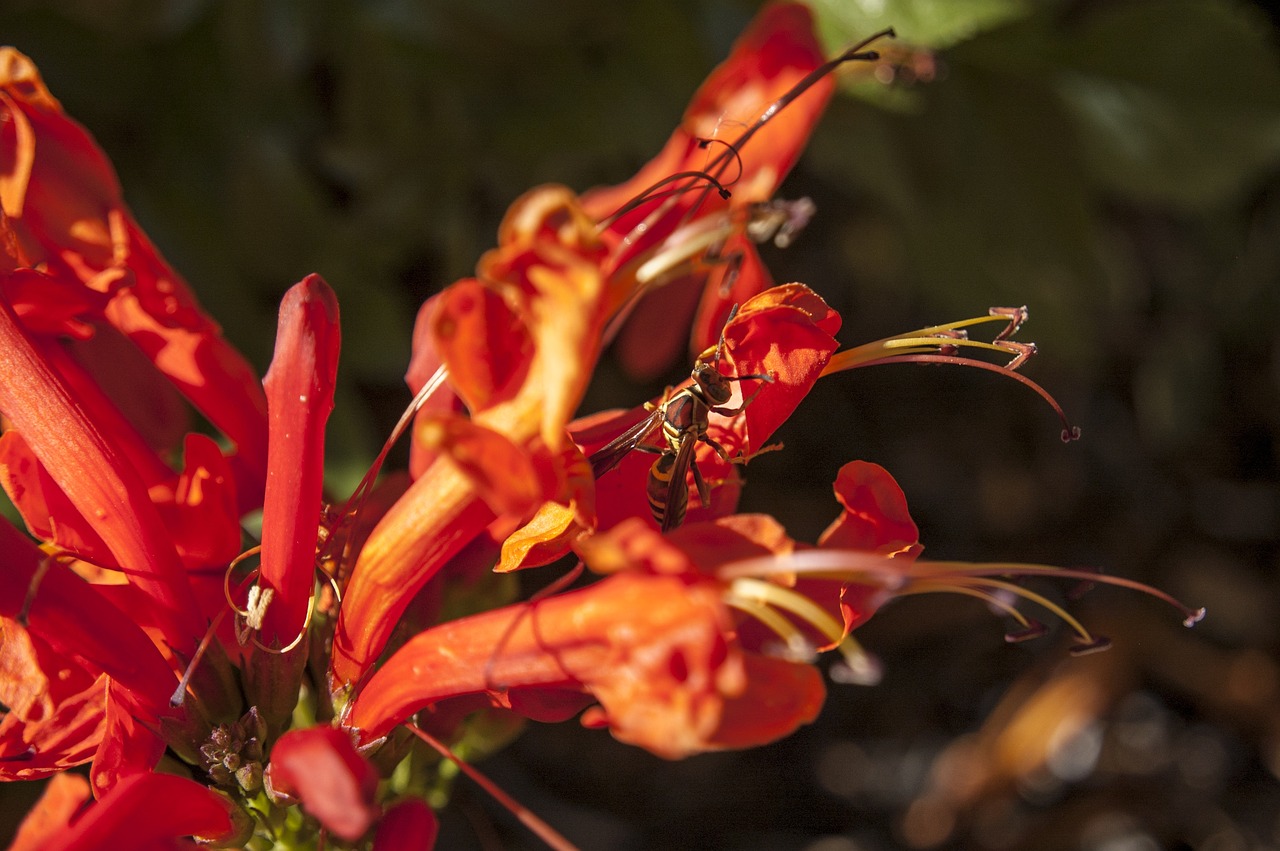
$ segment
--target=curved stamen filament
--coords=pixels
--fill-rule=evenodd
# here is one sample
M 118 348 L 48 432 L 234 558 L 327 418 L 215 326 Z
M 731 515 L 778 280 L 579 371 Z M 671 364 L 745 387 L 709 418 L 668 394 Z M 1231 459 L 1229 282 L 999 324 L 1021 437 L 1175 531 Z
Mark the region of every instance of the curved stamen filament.
M 968 577 L 1015 576 L 1031 576 L 1036 575 L 1057 578 L 1077 579 L 1087 582 L 1104 584 L 1140 592 L 1160 600 L 1179 610 L 1184 616 L 1184 626 L 1191 627 L 1204 618 L 1206 611 L 1203 607 L 1192 609 L 1171 595 L 1155 587 L 1123 577 L 1109 575 L 1087 570 L 1018 563 L 1000 563 L 978 564 L 962 562 L 920 562 L 915 566 L 923 569 L 919 572 L 913 571 L 913 577 L 925 578 L 950 575 L 958 573 Z
M 1016 620 L 1024 629 L 1032 629 L 1032 623 L 1016 606 L 1001 598 L 976 588 L 969 587 L 963 584 L 937 583 L 929 581 L 924 581 L 912 585 L 896 596 L 906 596 L 919 594 L 942 593 L 952 593 L 976 598 L 997 609 Z
M 1054 410 L 1063 426 L 1061 435 L 1064 443 L 1080 438 L 1080 428 L 1072 425 L 1056 399 L 1040 385 L 1016 371 L 1036 351 L 1035 344 L 1013 341 L 1012 336 L 1027 318 L 1027 308 L 1005 308 L 995 307 L 986 315 L 928 327 L 854 347 L 834 354 L 821 372 L 822 377 L 846 370 L 889 363 L 918 363 L 963 366 L 981 369 L 1014 379 L 1038 394 Z M 1002 322 L 1006 326 L 989 342 L 968 339 L 966 328 L 990 322 Z M 977 349 L 1013 355 L 1013 359 L 1003 366 L 983 360 L 956 355 L 963 349 Z
M 1059 579 L 1071 579 L 1123 588 L 1144 593 L 1176 608 L 1183 616 L 1183 626 L 1192 627 L 1205 616 L 1205 608 L 1193 609 L 1162 590 L 1128 578 L 1109 575 L 1090 570 L 1021 563 L 984 563 L 925 561 L 906 563 L 867 552 L 833 549 L 815 549 L 793 552 L 783 556 L 768 556 L 732 562 L 720 568 L 717 576 L 734 584 L 748 578 L 757 578 L 761 584 L 772 585 L 761 577 L 793 575 L 876 586 L 895 596 L 932 590 L 955 590 L 961 585 L 973 592 L 979 586 L 1007 591 L 1041 605 L 1058 615 L 1083 637 L 1091 634 L 1060 606 L 1033 592 L 998 578 L 1038 576 Z M 1002 610 L 1009 611 L 999 602 L 995 602 Z M 1019 619 L 1024 627 L 1031 626 Z
M 896 363 L 925 363 L 961 366 L 986 370 L 1015 380 L 1039 395 L 1053 410 L 1058 417 L 1062 425 L 1061 437 L 1064 443 L 1080 439 L 1081 433 L 1079 426 L 1072 425 L 1061 406 L 1045 388 L 1022 374 L 1005 367 L 983 361 L 942 354 L 917 354 L 893 355 L 874 360 L 838 365 L 832 369 L 832 364 L 837 362 L 838 353 L 823 371 L 822 376 L 850 368 Z
M 810 625 L 836 645 L 844 636 L 843 626 L 825 610 L 807 597 L 797 592 L 763 580 L 742 577 L 732 580 L 725 600 L 747 601 L 762 606 L 771 606 L 789 613 Z
M 910 354 L 918 352 L 935 352 L 942 349 L 964 346 L 1020 355 L 1025 359 L 1024 344 L 1014 344 L 1010 338 L 1026 317 L 1026 308 L 993 308 L 990 314 L 924 328 L 882 339 L 848 349 L 833 355 L 822 374 L 826 375 L 880 361 L 886 350 L 905 349 L 897 354 Z M 1002 322 L 1007 326 L 990 342 L 971 340 L 963 333 L 966 329 L 990 322 Z
M 801 659 L 811 658 L 813 654 L 813 647 L 796 625 L 781 614 L 757 599 L 750 599 L 739 596 L 730 591 L 723 598 L 725 604 L 740 611 L 758 621 L 782 639 L 786 647 L 788 656 Z
M 1097 640 L 1082 623 L 1061 606 L 1036 592 L 1007 581 L 983 577 L 957 577 L 959 586 L 969 586 L 986 587 L 1000 590 L 1037 604 L 1057 616 L 1073 630 L 1085 645 L 1095 644 Z M 1025 627 L 1030 625 L 1024 621 L 1020 621 Z

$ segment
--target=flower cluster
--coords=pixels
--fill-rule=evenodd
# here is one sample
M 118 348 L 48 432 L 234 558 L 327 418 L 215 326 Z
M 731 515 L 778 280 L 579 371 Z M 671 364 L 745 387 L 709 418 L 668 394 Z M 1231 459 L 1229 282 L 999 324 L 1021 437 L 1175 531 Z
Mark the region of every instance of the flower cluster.
M 823 375 L 887 360 L 971 363 L 1025 380 L 1015 371 L 1032 349 L 1012 339 L 1026 312 L 1008 309 L 838 352 L 839 316 L 806 285 L 773 286 L 755 248 L 764 239 L 787 243 L 813 207 L 772 199 L 831 95 L 837 66 L 867 74 L 881 58 L 860 46 L 827 61 L 803 6 L 768 6 L 699 91 L 666 147 L 629 182 L 578 196 L 564 187 L 539 186 L 514 203 L 473 277 L 456 282 L 421 307 L 407 379 L 416 399 L 403 424 L 412 446 L 408 474 L 382 474 L 378 465 L 345 504 L 328 501 L 322 451 L 339 358 L 339 304 L 323 279 L 311 274 L 284 295 L 273 362 L 261 382 L 129 214 L 111 165 L 86 131 L 65 114 L 26 56 L 0 50 L 0 478 L 30 535 L 0 521 L 0 779 L 53 778 L 14 848 L 192 847 L 193 839 L 225 846 L 430 847 L 437 828 L 426 794 L 436 781 L 435 750 L 463 736 L 476 713 L 554 721 L 575 717 L 666 758 L 772 742 L 815 718 L 826 695 L 816 653 L 838 649 L 849 678 L 871 680 L 875 668 L 849 634 L 892 597 L 943 590 L 979 597 L 1006 611 L 1028 636 L 1037 628 L 1010 600 L 1046 604 L 1078 629 L 1083 650 L 1101 642 L 1054 605 L 1001 576 L 1097 576 L 1030 566 L 926 562 L 902 492 L 882 467 L 853 460 L 838 473 L 833 523 L 813 546 L 793 540 L 771 516 L 735 513 L 742 471 Z M 677 359 L 691 324 L 691 348 L 736 396 L 731 404 L 698 395 L 707 373 L 644 407 L 574 419 L 602 348 L 616 339 L 619 358 L 640 373 Z M 504 606 L 476 577 L 547 565 L 573 553 L 598 579 Z M 653 515 L 678 497 L 689 500 L 684 525 L 664 532 Z M 261 539 L 248 542 L 240 520 L 261 509 Z M 470 587 L 463 616 L 442 602 L 458 586 Z M 990 341 L 970 340 L 966 330 L 990 321 L 1000 328 Z M 193 409 L 218 435 L 190 431 Z M 1000 365 L 968 356 L 986 350 L 1009 358 Z M 88 780 L 65 769 L 90 763 Z

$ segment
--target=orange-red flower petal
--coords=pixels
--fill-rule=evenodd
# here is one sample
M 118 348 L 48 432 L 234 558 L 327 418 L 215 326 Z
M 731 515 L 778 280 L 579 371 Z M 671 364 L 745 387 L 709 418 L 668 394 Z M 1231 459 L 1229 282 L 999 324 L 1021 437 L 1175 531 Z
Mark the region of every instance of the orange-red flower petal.
M 46 841 L 46 851 L 114 851 L 121 848 L 151 849 L 190 847 L 177 841 L 189 836 L 215 841 L 228 838 L 233 830 L 230 802 L 197 782 L 171 774 L 144 773 L 123 780 L 84 812 L 75 822 Z
M 80 514 L 93 519 L 94 527 L 119 564 L 127 571 L 131 581 L 146 593 L 154 603 L 146 614 L 162 630 L 171 646 L 180 652 L 192 651 L 196 631 L 183 615 L 195 610 L 194 598 L 169 533 L 136 474 L 81 408 L 68 386 L 50 367 L 38 348 L 28 337 L 7 305 L 0 304 L 0 410 L 20 433 Z
M 281 305 L 275 353 L 264 383 L 267 392 L 270 429 L 268 472 L 263 514 L 261 586 L 275 591 L 263 624 L 261 640 L 267 645 L 286 646 L 302 631 L 314 578 L 315 559 L 323 486 L 325 424 L 333 408 L 340 341 L 338 301 L 332 291 L 319 275 L 310 275 L 287 292 Z
M 292 730 L 284 734 L 271 749 L 271 761 L 265 772 L 265 778 L 273 794 L 283 794 L 300 801 L 304 809 L 334 835 L 353 842 L 365 833 L 380 813 L 374 799 L 379 779 L 377 771 L 356 751 L 349 734 L 331 727 L 312 727 Z

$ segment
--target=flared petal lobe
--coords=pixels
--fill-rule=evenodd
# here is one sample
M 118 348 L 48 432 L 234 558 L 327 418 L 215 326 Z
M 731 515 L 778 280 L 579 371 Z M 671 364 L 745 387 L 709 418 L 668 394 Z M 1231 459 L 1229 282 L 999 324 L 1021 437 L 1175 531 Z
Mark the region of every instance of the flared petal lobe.
M 590 223 L 567 188 L 550 186 L 535 189 L 512 205 L 499 231 L 499 246 L 480 259 L 477 277 L 458 282 L 439 296 L 432 312 L 431 341 L 442 363 L 448 367 L 454 389 L 472 411 L 468 424 L 445 412 L 426 416 L 416 434 L 436 458 L 371 533 L 351 573 L 335 638 L 332 668 L 333 687 L 357 681 L 379 655 L 408 602 L 442 566 L 495 520 L 503 520 L 504 535 L 529 519 L 544 500 L 566 499 L 570 475 L 561 462 L 567 423 L 580 402 L 597 357 L 603 317 L 599 246 Z
M 379 779 L 377 772 L 370 763 L 357 753 L 348 734 L 332 727 L 314 727 L 288 731 L 274 746 L 265 778 L 273 794 L 283 794 L 301 801 L 303 808 L 335 835 L 350 842 L 364 834 L 377 818 L 379 810 L 374 801 Z
M 714 412 L 709 416 L 707 436 L 721 446 L 730 460 L 726 460 L 708 444 L 698 444 L 695 462 L 711 490 L 711 506 L 690 505 L 687 522 L 707 520 L 733 512 L 741 482 L 738 466 L 766 447 L 775 430 L 788 418 L 812 388 L 838 344 L 833 335 L 839 330 L 840 318 L 815 292 L 798 283 L 771 288 L 747 300 L 723 330 L 725 345 L 720 371 L 729 376 L 768 376 L 743 380 L 729 405 L 731 410 L 751 399 L 739 413 L 727 417 Z M 598 529 L 609 529 L 627 517 L 651 517 L 645 488 L 653 455 L 633 451 L 597 482 Z M 646 409 L 615 416 L 596 415 L 574 423 L 573 434 L 587 454 L 593 453 L 648 415 Z M 651 400 L 650 406 L 660 406 L 668 397 Z M 689 493 L 696 493 L 690 469 Z

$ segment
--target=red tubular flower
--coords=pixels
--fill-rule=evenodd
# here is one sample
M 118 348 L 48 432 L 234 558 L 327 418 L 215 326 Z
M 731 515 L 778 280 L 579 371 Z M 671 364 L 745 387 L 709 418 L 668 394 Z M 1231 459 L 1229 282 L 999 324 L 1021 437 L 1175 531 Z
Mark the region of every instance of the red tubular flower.
M 258 632 L 261 652 L 249 655 L 245 691 L 272 731 L 282 730 L 294 710 L 307 654 L 305 635 L 313 584 L 322 505 L 325 424 L 333 408 L 340 341 L 337 298 L 322 278 L 312 274 L 290 289 L 281 303 L 275 354 L 264 383 L 267 391 L 270 432 L 268 471 L 263 512 L 259 589 L 265 601 Z
M 821 677 L 808 665 L 781 672 L 773 660 L 747 660 L 732 639 L 732 618 L 720 598 L 722 585 L 693 576 L 648 574 L 637 571 L 613 576 L 587 588 L 443 624 L 416 636 L 372 675 L 352 703 L 346 724 L 359 730 L 363 741 L 375 740 L 423 706 L 464 695 L 487 694 L 502 706 L 545 705 L 542 697 L 529 691 L 587 693 L 602 705 L 597 721 L 607 723 L 615 736 L 670 759 L 707 750 L 769 741 L 813 719 L 824 695 Z M 749 713 L 734 712 L 732 705 L 758 703 L 762 698 L 772 711 L 752 737 Z M 676 554 L 653 532 L 654 561 Z
M 690 348 L 695 354 L 715 342 L 732 306 L 767 288 L 771 282 L 754 244 L 776 238 L 783 245 L 813 212 L 808 200 L 792 205 L 765 206 L 796 162 L 835 88 L 829 71 L 851 56 L 827 62 L 813 29 L 812 13 L 801 4 L 775 3 L 765 7 L 735 44 L 729 57 L 715 69 L 699 89 L 663 150 L 631 179 L 616 186 L 591 190 L 582 198 L 586 212 L 601 222 L 611 250 L 605 268 L 609 278 L 611 314 L 651 289 L 663 287 L 662 298 L 643 298 L 619 342 L 619 357 L 632 373 L 647 376 L 658 374 L 677 358 L 686 319 L 698 307 Z
M 460 281 L 444 292 L 433 307 L 431 342 L 449 371 L 451 385 L 472 413 L 469 423 L 446 411 L 420 421 L 414 436 L 440 455 L 381 520 L 362 548 L 345 594 L 333 648 L 332 677 L 335 689 L 358 680 L 377 658 L 409 601 L 443 564 L 496 519 L 503 518 L 508 533 L 534 513 L 544 499 L 558 497 L 568 477 L 560 459 L 567 441 L 565 428 L 584 391 L 594 362 L 600 334 L 602 283 L 598 267 L 598 247 L 588 222 L 567 190 L 549 187 L 531 192 L 511 207 L 499 233 L 499 247 L 480 260 L 477 278 Z
M 1074 626 L 1085 652 L 1102 644 L 1060 607 L 1002 576 L 1060 576 L 1138 587 L 1135 583 L 1031 565 L 924 562 L 903 493 L 883 468 L 857 461 L 843 467 L 834 487 L 843 510 L 814 547 L 798 543 L 769 515 L 734 515 L 741 465 L 760 452 L 821 375 L 884 360 L 958 363 L 962 346 L 1011 353 L 1010 374 L 1032 350 L 1010 339 L 1026 310 L 1007 310 L 835 353 L 839 317 L 807 286 L 772 287 L 752 243 L 800 224 L 807 207 L 764 204 L 788 171 L 832 90 L 828 72 L 864 52 L 822 61 L 806 9 L 769 5 L 700 91 L 665 150 L 631 182 L 578 199 L 564 187 L 539 187 L 515 202 L 476 272 L 425 304 L 415 329 L 413 472 L 370 494 L 361 487 L 339 523 L 321 523 L 324 429 L 332 405 L 339 344 L 337 301 L 319 276 L 308 277 L 285 296 L 266 394 L 131 218 L 110 165 L 86 132 L 64 115 L 25 56 L 0 49 L 0 417 L 0 481 L 40 545 L 0 522 L 0 779 L 40 778 L 91 760 L 90 782 L 58 779 L 15 847 L 189 849 L 196 840 L 232 845 L 265 838 L 290 847 L 329 838 L 379 849 L 433 844 L 438 824 L 421 796 L 432 782 L 416 759 L 422 743 L 462 765 L 431 732 L 392 736 L 395 727 L 429 706 L 437 729 L 456 736 L 464 714 L 482 706 L 546 721 L 573 717 L 667 758 L 770 742 L 813 720 L 826 695 L 815 652 L 839 648 L 849 677 L 868 679 L 872 667 L 849 634 L 891 598 L 946 590 L 983 600 L 1018 621 L 1012 641 L 1037 631 L 1010 599 L 1041 604 Z M 711 486 L 685 526 L 658 533 L 644 501 L 650 456 L 632 453 L 598 482 L 588 454 L 649 412 L 609 415 L 569 432 L 601 347 L 636 296 L 683 278 L 706 290 L 693 336 L 701 348 L 722 336 L 724 347 L 699 359 L 699 387 L 731 387 L 730 399 L 658 448 L 697 436 L 696 464 Z M 586 587 L 488 611 L 484 591 L 464 601 L 471 615 L 440 623 L 441 577 L 494 564 L 503 570 L 543 563 L 573 550 L 601 577 Z M 253 644 L 232 642 L 227 598 L 242 593 L 239 516 L 264 502 L 261 562 L 245 620 L 259 633 Z M 230 458 L 173 410 L 178 389 L 237 446 Z M 1009 323 L 990 344 L 967 339 L 967 328 L 990 320 Z M 310 605 L 317 564 L 332 583 L 318 609 Z M 164 753 L 196 779 L 155 772 Z M 654 353 L 665 345 L 651 327 L 637 330 Z M 681 326 L 665 299 L 663 333 Z M 628 451 L 639 430 L 614 443 Z
M 164 261 L 125 207 L 113 168 L 87 132 L 64 114 L 58 101 L 49 93 L 32 61 L 10 47 L 0 49 L 0 208 L 17 247 L 19 266 L 42 266 L 61 281 L 79 280 L 84 293 L 70 303 L 84 308 L 79 321 L 103 320 L 131 339 L 165 377 L 236 444 L 243 508 L 252 508 L 260 497 L 266 466 L 265 400 L 253 371 L 241 355 L 223 339 L 216 324 L 201 311 L 185 282 Z M 46 305 L 53 297 L 29 290 L 30 295 Z
M 289 290 L 281 304 L 275 357 L 265 379 L 270 425 L 269 463 L 263 514 L 261 585 L 275 594 L 264 621 L 261 640 L 277 647 L 291 642 L 302 631 L 312 585 L 322 497 L 325 423 L 333 407 L 339 348 L 338 304 L 332 291 L 320 276 L 311 275 Z

